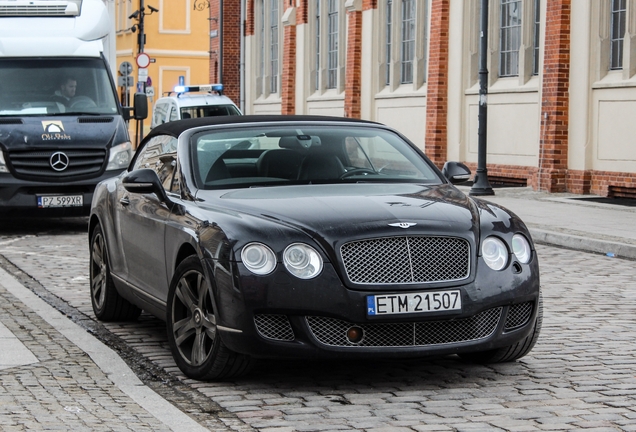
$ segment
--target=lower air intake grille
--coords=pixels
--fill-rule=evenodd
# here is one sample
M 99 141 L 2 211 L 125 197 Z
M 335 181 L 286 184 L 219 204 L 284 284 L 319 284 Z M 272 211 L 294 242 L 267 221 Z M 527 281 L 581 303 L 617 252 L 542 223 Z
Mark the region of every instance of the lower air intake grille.
M 258 333 L 262 336 L 269 339 L 285 341 L 289 341 L 294 340 L 295 336 L 288 319 L 285 315 L 269 315 L 261 314 L 259 315 L 255 315 L 254 319 Z
M 533 306 L 533 302 L 527 302 L 525 303 L 517 304 L 510 306 L 509 310 L 506 317 L 505 330 L 509 330 L 520 327 L 528 323 L 532 314 Z
M 486 338 L 495 332 L 503 308 L 494 308 L 480 313 L 474 316 L 458 320 L 430 321 L 426 322 L 404 323 L 355 324 L 331 318 L 308 316 L 306 320 L 313 335 L 320 343 L 331 346 L 344 347 L 402 347 L 438 345 L 472 341 Z M 347 330 L 353 326 L 361 328 L 363 332 L 363 339 L 358 343 L 350 342 L 347 336 Z

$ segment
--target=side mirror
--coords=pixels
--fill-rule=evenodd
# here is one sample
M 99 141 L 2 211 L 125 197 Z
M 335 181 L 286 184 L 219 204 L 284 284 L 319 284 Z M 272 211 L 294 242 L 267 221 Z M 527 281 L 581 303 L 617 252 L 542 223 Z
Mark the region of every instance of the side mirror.
M 135 170 L 126 175 L 122 180 L 123 187 L 128 191 L 132 193 L 141 193 L 139 194 L 154 193 L 163 202 L 167 204 L 171 204 L 171 202 L 167 196 L 165 191 L 155 171 L 151 169 L 145 168 L 143 169 Z
M 445 163 L 442 169 L 442 174 L 453 184 L 458 184 L 463 183 L 470 180 L 471 175 L 471 171 L 464 163 L 450 161 Z
M 122 185 L 128 192 L 144 194 L 149 193 L 153 193 L 175 213 L 181 215 L 185 215 L 185 208 L 183 205 L 173 202 L 167 195 L 164 188 L 159 179 L 155 171 L 151 169 L 145 168 L 133 171 L 126 175 L 122 180 Z
M 136 120 L 142 120 L 148 118 L 148 101 L 146 93 L 134 93 L 134 113 L 133 115 Z

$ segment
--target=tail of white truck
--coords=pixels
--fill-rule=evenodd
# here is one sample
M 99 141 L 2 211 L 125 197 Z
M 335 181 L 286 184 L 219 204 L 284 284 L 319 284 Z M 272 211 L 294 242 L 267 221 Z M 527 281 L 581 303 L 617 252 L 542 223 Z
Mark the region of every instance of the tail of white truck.
M 99 181 L 119 174 L 127 167 L 132 155 L 132 148 L 125 120 L 129 113 L 119 102 L 110 66 L 104 54 L 104 42 L 114 30 L 103 0 L 0 0 L 0 216 L 18 213 L 34 216 L 88 214 L 94 188 Z

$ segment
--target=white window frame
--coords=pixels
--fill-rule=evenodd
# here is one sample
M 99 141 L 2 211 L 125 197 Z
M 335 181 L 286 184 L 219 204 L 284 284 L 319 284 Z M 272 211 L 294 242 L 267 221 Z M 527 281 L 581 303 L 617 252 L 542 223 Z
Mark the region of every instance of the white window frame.
M 542 46 L 539 46 L 539 57 L 535 59 L 535 0 L 521 0 L 521 23 L 518 62 L 518 73 L 510 76 L 500 76 L 501 44 L 501 0 L 489 0 L 489 32 L 488 39 L 489 51 L 488 56 L 489 86 L 493 85 L 499 80 L 504 80 L 513 85 L 524 86 L 535 76 L 534 72 L 535 62 L 539 62 L 539 73 L 541 64 Z M 479 59 L 480 7 L 481 0 L 470 0 L 466 5 L 468 13 L 470 17 L 468 29 L 472 37 L 469 44 L 470 70 L 468 88 L 478 83 Z M 546 0 L 540 2 L 540 32 L 544 32 L 545 26 L 542 21 L 545 17 L 544 11 Z
M 387 89 L 392 92 L 401 88 L 416 91 L 422 88 L 426 81 L 426 67 L 429 23 L 428 16 L 429 0 L 413 0 L 415 7 L 414 17 L 415 21 L 414 40 L 414 57 L 409 61 L 412 61 L 412 82 L 402 82 L 402 65 L 404 60 L 402 56 L 403 52 L 403 33 L 402 10 L 403 0 L 391 0 L 391 22 L 389 26 L 389 19 L 388 0 L 381 0 L 378 4 L 378 12 L 381 29 L 378 33 L 378 45 L 381 49 L 379 57 L 380 62 L 379 89 Z
M 523 0 L 498 0 L 499 17 L 498 22 L 499 32 L 499 65 L 498 69 L 499 77 L 512 77 L 519 76 L 520 64 L 519 58 L 521 49 L 523 26 L 526 15 L 523 14 Z M 509 11 L 515 11 L 514 15 Z
M 335 84 L 330 87 L 329 82 L 329 0 L 312 0 L 309 4 L 308 20 L 311 28 L 311 59 L 310 90 L 320 95 L 330 91 L 339 94 L 344 92 L 345 84 L 346 45 L 347 29 L 347 14 L 345 8 L 345 0 L 335 0 L 338 14 L 337 21 L 338 27 L 337 40 L 337 51 L 335 56 L 337 63 L 335 67 Z M 317 16 L 319 6 L 320 16 Z
M 257 0 L 254 5 L 255 9 L 255 40 L 254 45 L 256 53 L 256 70 L 257 74 L 256 79 L 256 97 L 268 98 L 272 95 L 276 95 L 280 96 L 282 63 L 283 55 L 282 49 L 284 38 L 282 21 L 283 5 L 280 0 Z M 278 8 L 277 15 L 278 19 L 274 27 L 272 25 L 272 14 L 271 3 L 275 1 Z M 276 59 L 272 54 L 272 27 L 276 30 L 277 37 L 275 54 L 278 54 Z M 275 61 L 276 67 L 276 71 L 272 74 L 272 68 Z
M 627 22 L 628 4 L 627 0 L 610 0 L 610 49 L 609 70 L 623 70 L 624 54 L 623 50 L 625 39 L 625 33 Z
M 618 69 L 612 69 L 611 65 L 612 47 L 611 49 L 612 25 L 612 0 L 597 0 L 592 3 L 591 17 L 599 17 L 593 20 L 591 30 L 593 35 L 598 35 L 596 55 L 596 74 L 595 81 L 601 81 L 609 74 L 613 76 L 612 80 L 616 81 L 617 74 L 621 80 L 629 80 L 636 75 L 636 52 L 632 53 L 636 48 L 636 0 L 626 0 L 625 27 L 625 35 L 623 36 L 622 57 L 622 68 Z

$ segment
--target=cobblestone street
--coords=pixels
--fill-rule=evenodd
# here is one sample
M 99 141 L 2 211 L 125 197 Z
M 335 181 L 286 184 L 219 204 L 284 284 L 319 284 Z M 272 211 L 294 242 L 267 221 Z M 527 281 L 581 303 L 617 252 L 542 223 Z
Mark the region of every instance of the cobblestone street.
M 178 371 L 167 348 L 164 323 L 144 314 L 137 323 L 102 325 L 164 374 L 144 376 L 144 382 L 203 426 L 213 430 L 313 431 L 332 430 L 397 431 L 588 430 L 636 430 L 636 267 L 633 261 L 538 245 L 545 309 L 542 335 L 532 353 L 516 363 L 485 366 L 464 363 L 454 356 L 430 360 L 363 362 L 313 362 L 261 361 L 249 376 L 233 382 L 206 383 L 188 380 Z M 43 429 L 53 419 L 70 429 L 119 430 L 166 430 L 118 391 L 86 355 L 32 316 L 29 325 L 20 324 L 28 313 L 6 293 L 0 292 L 4 310 L 0 322 L 17 334 L 26 331 L 30 350 L 40 359 L 38 364 L 0 371 L 0 429 Z M 88 286 L 88 240 L 81 224 L 62 229 L 0 234 L 0 255 L 64 302 L 58 302 L 75 313 L 75 321 L 88 328 L 93 319 Z M 32 382 L 39 375 L 39 386 Z

